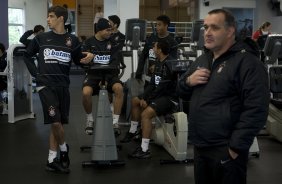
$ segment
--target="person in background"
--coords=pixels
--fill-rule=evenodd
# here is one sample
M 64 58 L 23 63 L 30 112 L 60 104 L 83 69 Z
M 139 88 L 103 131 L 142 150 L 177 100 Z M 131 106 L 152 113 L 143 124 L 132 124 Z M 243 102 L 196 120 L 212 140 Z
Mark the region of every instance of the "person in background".
M 7 62 L 7 53 L 5 47 L 3 43 L 0 43 L 0 72 L 4 72 L 5 68 L 6 70 Z M 0 84 L 1 83 L 0 87 L 0 91 L 3 91 L 1 90 L 6 89 L 7 85 L 5 81 L 5 85 L 2 85 L 3 80 L 2 79 L 4 78 L 1 78 Z
M 264 22 L 259 28 L 258 30 L 253 33 L 252 38 L 257 44 L 260 49 L 261 53 L 260 54 L 261 61 L 263 62 L 265 61 L 265 57 L 263 49 L 264 49 L 265 43 L 268 35 L 271 34 L 270 31 L 271 27 L 271 23 L 269 22 Z
M 29 30 L 24 33 L 21 37 L 19 41 L 26 46 L 28 46 L 31 41 L 36 35 L 41 33 L 45 31 L 45 28 L 41 25 L 36 25 L 33 30 Z M 30 39 L 31 35 L 33 35 L 32 39 L 31 37 Z
M 125 43 L 125 35 L 118 30 L 118 29 L 120 25 L 120 18 L 116 15 L 112 15 L 108 16 L 108 18 L 112 28 L 112 33 L 110 38 L 112 42 L 118 44 L 119 49 L 121 52 Z
M 66 10 L 67 8 L 68 14 L 68 18 L 65 23 L 65 29 L 66 29 L 68 33 L 72 33 L 72 28 L 71 24 L 73 21 L 73 17 L 71 12 L 68 8 L 67 4 L 64 4 L 63 6 Z
M 249 154 L 249 150 L 255 137 L 264 126 L 267 119 L 270 93 L 269 95 L 268 75 L 266 68 L 259 58 L 259 50 L 254 42 L 251 38 L 242 41 L 235 39 L 236 29 L 236 22 L 234 17 L 229 11 L 222 9 L 215 9 L 210 11 L 204 20 L 204 45 L 207 51 L 196 59 L 192 64 L 187 72 L 182 75 L 179 80 L 177 89 L 181 98 L 190 102 L 188 119 L 189 125 L 189 140 L 194 146 L 194 170 L 195 184 L 246 184 L 247 174 L 247 165 Z
M 170 24 L 170 18 L 165 15 L 161 15 L 156 18 L 156 33 L 153 32 L 151 36 L 147 38 L 143 49 L 141 55 L 140 55 L 138 64 L 135 78 L 138 79 L 142 79 L 142 74 L 144 73 L 144 69 L 146 61 L 147 58 L 148 60 L 148 70 L 147 72 L 149 76 L 151 75 L 153 71 L 156 58 L 156 57 L 153 51 L 153 47 L 155 42 L 158 42 L 162 40 L 166 40 L 169 44 L 170 49 L 169 53 L 171 58 L 177 59 L 177 54 L 178 44 L 168 30 L 168 28 Z
M 264 22 L 259 28 L 259 29 L 254 32 L 252 36 L 252 39 L 255 41 L 257 41 L 260 36 L 266 35 L 270 34 L 271 24 L 270 22 Z
M 7 108 L 8 99 L 7 88 L 7 76 L 0 75 L 0 86 L 1 102 L 3 107 L 2 110 L 2 114 L 6 114 L 8 109 Z M 0 43 L 0 72 L 4 72 L 7 66 L 7 53 L 4 44 Z
M 94 18 L 94 33 L 96 33 L 96 24 L 98 23 L 99 19 L 104 17 L 104 15 L 102 11 L 102 9 L 99 5 L 99 7 L 97 7 L 97 11 Z
M 44 124 L 48 124 L 51 125 L 49 139 L 49 151 L 47 163 L 45 169 L 47 171 L 58 173 L 68 174 L 70 172 L 69 168 L 70 162 L 69 155 L 70 147 L 65 141 L 65 131 L 63 125 L 68 123 L 69 119 L 70 98 L 69 89 L 70 79 L 68 78 L 72 60 L 78 65 L 90 63 L 94 56 L 90 53 L 82 53 L 80 44 L 78 39 L 76 36 L 66 32 L 64 25 L 68 17 L 68 12 L 64 7 L 58 6 L 53 6 L 48 9 L 47 23 L 51 31 L 39 34 L 32 40 L 24 54 L 24 61 L 30 73 L 36 80 L 36 88 L 39 94 L 44 116 Z M 38 66 L 35 65 L 33 57 L 38 53 Z M 58 158 L 58 150 L 60 151 Z

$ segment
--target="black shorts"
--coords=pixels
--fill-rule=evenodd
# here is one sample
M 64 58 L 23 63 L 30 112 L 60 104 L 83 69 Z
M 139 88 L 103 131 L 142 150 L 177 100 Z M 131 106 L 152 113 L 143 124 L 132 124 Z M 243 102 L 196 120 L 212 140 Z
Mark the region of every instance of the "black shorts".
M 46 124 L 50 124 L 56 122 L 60 122 L 63 124 L 67 124 L 68 122 L 69 117 L 70 101 L 70 97 L 69 88 L 65 87 L 45 87 L 39 91 L 39 96 L 42 104 L 44 116 L 44 123 Z
M 149 105 L 151 107 L 154 109 L 157 115 L 157 116 L 164 115 L 165 115 L 172 112 L 175 107 L 176 103 L 172 101 L 170 97 L 166 96 L 163 96 L 152 100 Z
M 92 87 L 93 91 L 93 94 L 91 95 L 98 95 L 99 93 L 100 88 L 99 83 L 102 81 L 100 80 L 95 79 L 95 75 L 93 78 L 91 75 L 86 75 L 83 83 L 83 88 L 84 86 L 88 86 Z M 115 83 L 121 83 L 119 84 L 123 85 L 122 80 L 121 82 L 117 76 L 113 76 L 106 79 L 107 85 L 107 90 L 109 93 L 113 93 L 113 92 L 112 88 Z

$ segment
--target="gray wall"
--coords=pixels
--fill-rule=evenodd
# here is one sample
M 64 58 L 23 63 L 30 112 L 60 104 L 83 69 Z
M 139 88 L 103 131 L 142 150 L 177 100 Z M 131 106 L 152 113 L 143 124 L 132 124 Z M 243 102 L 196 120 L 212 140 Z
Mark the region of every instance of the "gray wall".
M 270 0 L 210 0 L 210 5 L 208 6 L 204 6 L 203 1 L 201 0 L 199 2 L 199 18 L 203 19 L 210 10 L 217 8 L 229 7 L 230 8 L 254 8 L 254 24 L 253 26 L 254 30 L 258 29 L 258 28 L 263 22 L 268 21 L 272 23 L 272 27 L 271 32 L 276 33 L 281 33 L 282 35 L 282 16 L 277 16 L 275 11 L 271 9 L 271 7 Z M 282 0 L 281 1 L 281 6 L 280 6 L 282 9 Z
M 271 6 L 268 0 L 256 0 L 256 5 L 254 21 L 254 29 L 257 29 L 263 22 L 267 21 L 271 22 L 272 26 L 271 31 L 273 33 L 278 33 L 282 34 L 282 16 L 277 16 L 275 11 L 271 9 Z M 282 4 L 282 1 L 281 2 Z

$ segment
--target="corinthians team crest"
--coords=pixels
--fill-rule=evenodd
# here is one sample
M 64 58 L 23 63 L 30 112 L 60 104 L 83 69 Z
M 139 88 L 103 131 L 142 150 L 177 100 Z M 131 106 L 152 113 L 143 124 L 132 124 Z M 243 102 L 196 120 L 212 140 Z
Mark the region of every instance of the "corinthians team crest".
M 66 38 L 66 45 L 69 47 L 73 46 L 72 45 L 72 41 L 70 37 Z
M 223 63 L 219 65 L 219 67 L 217 71 L 217 73 L 221 73 L 226 64 L 226 61 L 223 62 Z
M 107 45 L 107 49 L 110 50 L 111 50 L 112 46 L 109 42 Z
M 54 116 L 56 115 L 55 110 L 56 109 L 52 106 L 50 106 L 48 110 L 49 114 L 49 116 L 53 117 Z

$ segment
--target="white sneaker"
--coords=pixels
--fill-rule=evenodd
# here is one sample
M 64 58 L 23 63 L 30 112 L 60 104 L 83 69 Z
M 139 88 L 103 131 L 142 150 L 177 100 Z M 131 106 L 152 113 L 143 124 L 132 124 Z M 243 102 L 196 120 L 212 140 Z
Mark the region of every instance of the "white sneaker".
M 85 133 L 88 135 L 92 135 L 93 133 L 93 122 L 94 124 L 93 120 L 92 120 L 88 118 L 87 118 L 85 130 Z
M 120 124 L 117 123 L 113 124 L 114 133 L 116 137 L 120 135 L 121 133 L 121 129 L 120 131 L 119 125 Z

